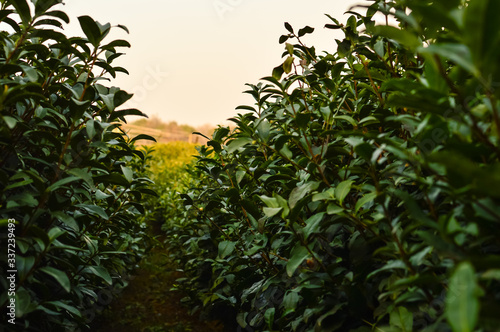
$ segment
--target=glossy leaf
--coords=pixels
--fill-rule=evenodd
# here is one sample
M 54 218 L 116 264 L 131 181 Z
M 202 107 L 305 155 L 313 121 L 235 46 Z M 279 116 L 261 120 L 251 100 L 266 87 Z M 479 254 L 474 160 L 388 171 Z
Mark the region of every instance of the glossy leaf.
M 31 20 L 31 11 L 29 6 L 26 0 L 9 0 L 16 9 L 16 11 L 19 15 L 21 17 L 22 21 L 25 26 L 28 26 Z
M 307 248 L 301 245 L 296 245 L 293 249 L 290 254 L 290 257 L 286 265 L 286 271 L 288 276 L 291 277 L 304 260 L 310 256 L 309 252 Z
M 350 180 L 346 180 L 338 184 L 335 189 L 335 199 L 339 201 L 340 205 L 342 205 L 344 200 L 349 193 L 351 189 L 353 183 L 354 182 Z
M 69 279 L 66 273 L 53 267 L 47 266 L 45 267 L 40 268 L 40 271 L 45 273 L 49 275 L 55 279 L 61 286 L 66 292 L 70 292 L 71 288 L 71 284 Z
M 89 16 L 81 16 L 79 17 L 78 18 L 79 22 L 82 29 L 87 38 L 93 46 L 97 46 L 100 43 L 101 39 L 101 32 L 99 27 L 95 21 Z
M 297 203 L 307 195 L 318 188 L 319 184 L 319 182 L 308 182 L 298 187 L 294 188 L 290 194 L 289 201 L 289 207 L 293 209 Z
M 222 259 L 230 255 L 234 252 L 236 243 L 231 241 L 224 241 L 219 243 L 218 252 L 218 256 L 221 260 Z
M 100 266 L 86 266 L 82 272 L 83 273 L 85 273 L 92 274 L 104 280 L 108 285 L 112 285 L 112 279 L 108 272 L 104 267 Z

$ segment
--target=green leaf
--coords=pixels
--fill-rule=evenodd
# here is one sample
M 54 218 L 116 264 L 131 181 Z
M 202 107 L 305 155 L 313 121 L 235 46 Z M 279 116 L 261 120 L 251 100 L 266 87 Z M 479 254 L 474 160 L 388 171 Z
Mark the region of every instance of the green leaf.
M 100 94 L 101 99 L 102 99 L 105 104 L 107 108 L 112 114 L 115 109 L 114 100 L 114 94 Z
M 290 37 L 287 35 L 284 35 L 280 36 L 279 40 L 279 44 L 282 44 L 286 42 Z
M 137 109 L 126 109 L 124 110 L 117 110 L 113 111 L 108 119 L 109 122 L 113 121 L 118 118 L 123 120 L 125 119 L 124 117 L 128 115 L 132 115 L 146 117 L 146 114 Z M 115 102 L 114 97 L 113 99 L 113 105 Z
M 283 69 L 286 74 L 290 73 L 291 72 L 294 59 L 294 57 L 289 55 L 283 64 Z
M 79 232 L 79 226 L 75 219 L 72 217 L 61 211 L 55 211 L 50 213 L 59 220 L 76 232 Z
M 78 204 L 75 206 L 83 209 L 90 213 L 98 216 L 106 220 L 110 219 L 109 218 L 109 217 L 103 208 L 99 206 L 90 204 Z
M 16 125 L 17 124 L 17 120 L 14 118 L 10 116 L 2 116 L 3 121 L 6 123 L 9 128 L 9 129 L 13 129 Z
M 264 318 L 269 330 L 272 330 L 273 322 L 274 324 L 275 308 L 273 307 L 269 308 L 268 308 L 264 314 Z
M 481 292 L 477 283 L 477 279 L 474 268 L 470 262 L 463 262 L 458 265 L 450 279 L 449 284 L 449 288 L 446 295 L 446 300 L 445 315 L 454 332 L 474 332 L 478 321 L 480 308 L 479 298 Z
M 31 256 L 29 256 L 25 257 L 20 255 L 16 257 L 17 270 L 19 271 L 19 277 L 24 279 L 25 278 L 26 278 L 32 269 L 35 263 L 35 257 Z M 21 252 L 25 253 L 26 252 L 23 248 L 21 243 L 24 243 L 20 241 L 18 241 L 16 242 L 19 247 Z
M 327 207 L 327 214 L 330 215 L 335 215 L 340 213 L 344 211 L 344 208 L 333 203 L 330 203 Z
M 82 273 L 92 274 L 104 280 L 107 284 L 112 285 L 112 279 L 107 269 L 101 266 L 86 266 L 82 271 Z
M 49 9 L 55 5 L 60 3 L 63 1 L 61 0 L 37 0 L 39 1 L 34 1 L 35 3 L 35 14 L 38 15 L 43 15 Z
M 287 22 L 285 22 L 284 25 L 287 30 L 291 33 L 292 33 L 294 32 L 292 26 Z
M 377 196 L 377 194 L 375 193 L 370 193 L 365 195 L 356 202 L 355 210 L 356 214 L 362 206 L 363 207 L 366 204 L 373 201 Z
M 306 225 L 302 230 L 305 239 L 307 239 L 310 235 L 314 233 L 318 233 L 319 229 L 321 225 L 321 221 L 322 221 L 325 214 L 325 212 L 321 212 L 312 216 L 305 221 Z
M 236 181 L 238 185 L 239 185 L 244 178 L 246 174 L 246 171 L 244 170 L 239 170 L 237 171 L 236 172 Z
M 270 122 L 266 119 L 264 117 L 258 124 L 256 132 L 261 140 L 266 143 L 269 139 L 270 132 L 271 128 Z
M 398 327 L 404 332 L 409 332 L 413 331 L 413 314 L 410 312 L 404 307 L 396 307 L 390 314 L 390 325 L 393 326 Z
M 343 202 L 346 197 L 350 191 L 353 183 L 353 181 L 349 180 L 345 180 L 337 185 L 335 189 L 335 197 L 339 202 L 340 205 L 343 205 Z
M 131 142 L 134 142 L 138 140 L 149 140 L 155 142 L 157 142 L 157 140 L 153 137 L 149 135 L 144 134 L 140 134 L 131 139 Z
M 230 241 L 223 241 L 219 243 L 218 248 L 218 258 L 223 259 L 228 256 L 232 254 L 234 251 L 236 246 L 236 242 Z
M 272 77 L 277 80 L 280 80 L 284 72 L 283 65 L 282 65 L 275 67 L 272 72 Z
M 70 21 L 70 20 L 67 14 L 62 11 L 56 10 L 48 12 L 46 12 L 44 11 L 43 15 L 46 16 L 50 16 L 58 18 L 62 20 L 66 23 L 68 24 Z M 40 1 L 38 2 L 42 2 L 44 1 Z
M 28 26 L 31 21 L 31 11 L 29 6 L 26 0 L 10 0 L 10 1 L 15 8 L 17 13 L 20 16 L 22 21 L 26 28 Z
M 23 70 L 23 71 L 30 82 L 37 82 L 38 80 L 38 72 L 34 68 L 30 66 L 20 65 L 20 66 Z
M 16 318 L 21 318 L 27 314 L 35 310 L 36 308 L 36 302 L 32 301 L 30 294 L 24 287 L 20 287 L 15 293 L 16 305 L 15 312 L 16 310 Z
M 389 260 L 391 261 L 387 261 L 386 265 L 370 273 L 366 278 L 368 279 L 372 277 L 374 275 L 380 272 L 389 270 L 400 269 L 406 269 L 407 267 L 405 263 L 401 260 Z
M 443 58 L 451 60 L 471 73 L 478 76 L 478 69 L 474 65 L 472 61 L 472 57 L 469 49 L 466 45 L 460 44 L 444 43 L 439 44 L 432 44 L 426 47 L 419 47 L 417 51 L 423 55 L 432 55 L 436 54 L 443 57 Z M 437 61 L 431 57 L 428 57 L 428 61 Z
M 60 21 L 52 19 L 42 19 L 44 20 L 39 20 L 33 25 L 36 26 L 47 25 L 56 27 L 62 29 L 63 29 L 62 23 Z
M 120 24 L 116 26 L 120 28 L 129 34 L 130 33 L 128 28 L 126 26 L 122 25 L 121 26 Z
M 96 182 L 97 183 L 101 183 L 100 182 L 108 184 L 114 184 L 124 186 L 129 186 L 130 184 L 125 177 L 121 174 L 115 173 L 99 176 L 94 178 Z
M 289 206 L 292 210 L 293 209 L 297 203 L 307 195 L 318 188 L 320 183 L 321 182 L 307 182 L 299 187 L 295 187 L 290 194 L 289 199 Z
M 62 235 L 66 233 L 66 231 L 58 227 L 52 227 L 47 234 L 51 242 L 52 242 L 56 239 Z
M 299 29 L 298 33 L 298 37 L 301 37 L 307 34 L 310 34 L 314 32 L 314 28 L 310 27 L 311 26 L 307 26 L 301 29 Z
M 409 31 L 400 29 L 393 26 L 386 25 L 382 26 L 375 26 L 370 29 L 373 34 L 376 35 L 382 36 L 395 41 L 402 45 L 407 46 L 410 50 L 414 50 L 422 44 L 417 35 Z
M 294 273 L 299 266 L 304 260 L 305 259 L 309 257 L 309 252 L 307 248 L 301 245 L 296 245 L 292 250 L 290 254 L 290 257 L 286 265 L 286 270 L 288 277 L 292 277 Z
M 121 165 L 122 172 L 125 178 L 126 178 L 128 182 L 132 182 L 134 178 L 134 171 L 129 167 L 128 167 Z
M 356 120 L 355 121 L 352 117 L 345 115 L 338 115 L 333 117 L 335 118 L 333 119 L 338 120 L 345 120 L 349 122 L 353 127 L 357 127 L 358 124 Z
M 330 29 L 340 29 L 344 26 L 341 25 L 335 24 L 327 24 L 326 23 L 325 28 Z
M 226 149 L 229 153 L 233 153 L 237 150 L 246 145 L 251 143 L 253 141 L 252 138 L 248 137 L 241 137 L 231 141 L 227 146 Z
M 47 188 L 46 191 L 49 192 L 56 190 L 60 188 L 66 184 L 76 181 L 80 180 L 80 178 L 76 176 L 71 176 L 60 180 L 54 183 Z
M 275 197 L 269 197 L 265 195 L 263 195 L 261 196 L 258 197 L 269 207 L 274 208 L 280 208 L 280 205 Z
M 281 209 L 283 208 L 276 208 L 264 207 L 263 210 L 264 214 L 268 217 L 270 218 L 274 216 L 283 210 Z
M 316 194 L 313 195 L 312 200 L 313 202 L 323 200 L 334 200 L 335 197 L 334 194 L 335 189 L 333 188 L 329 188 L 326 191 Z
M 89 138 L 90 139 L 91 139 L 95 136 L 96 132 L 95 127 L 95 122 L 93 119 L 89 119 L 86 124 L 86 131 Z
M 429 246 L 426 247 L 417 253 L 413 254 L 412 255 L 409 260 L 412 265 L 416 267 L 420 266 L 423 262 L 425 258 L 433 249 L 433 247 Z
M 297 292 L 292 290 L 292 291 L 287 292 L 283 298 L 282 305 L 283 308 L 285 309 L 284 316 L 292 312 L 294 312 L 300 300 L 300 296 Z
M 101 49 L 109 50 L 113 50 L 116 47 L 126 47 L 130 48 L 131 46 L 129 42 L 125 40 L 115 40 L 101 47 Z
M 101 40 L 101 32 L 99 27 L 95 21 L 89 16 L 81 16 L 79 17 L 78 18 L 79 22 L 82 29 L 87 38 L 93 46 L 97 47 L 99 44 Z
M 62 271 L 52 267 L 47 266 L 39 269 L 40 271 L 45 273 L 51 276 L 62 286 L 65 291 L 69 293 L 71 289 L 71 286 L 70 281 L 66 273 Z
M 48 301 L 50 302 L 46 302 L 46 304 L 52 305 L 58 308 L 60 308 L 65 310 L 78 317 L 82 317 L 81 312 L 75 307 L 67 304 L 60 301 Z

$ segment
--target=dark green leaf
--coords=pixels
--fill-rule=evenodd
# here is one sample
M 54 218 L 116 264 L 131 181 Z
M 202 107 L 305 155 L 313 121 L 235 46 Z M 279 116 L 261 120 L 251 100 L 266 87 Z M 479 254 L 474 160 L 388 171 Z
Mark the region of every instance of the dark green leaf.
M 40 271 L 45 273 L 51 276 L 62 286 L 65 291 L 69 293 L 71 289 L 71 284 L 69 279 L 66 273 L 62 271 L 52 267 L 47 266 L 39 269 Z
M 85 273 L 94 275 L 104 280 L 108 285 L 112 285 L 112 279 L 107 269 L 101 266 L 87 266 L 83 269 L 82 273 Z
M 70 21 L 70 20 L 67 14 L 61 11 L 55 10 L 54 11 L 46 12 L 43 13 L 44 16 L 50 16 L 58 18 L 62 20 L 66 23 L 68 24 Z M 40 2 L 44 2 L 42 1 L 37 1 Z
M 298 35 L 300 37 L 304 36 L 305 34 L 309 34 L 314 32 L 314 28 L 310 27 L 311 26 L 307 26 L 299 30 Z
M 390 325 L 393 326 L 398 327 L 404 332 L 409 332 L 413 331 L 413 314 L 410 312 L 404 307 L 396 307 L 390 314 Z
M 218 248 L 218 256 L 220 259 L 224 259 L 226 257 L 230 255 L 234 252 L 236 244 L 236 242 L 228 241 L 223 241 L 219 243 Z
M 106 220 L 107 220 L 110 218 L 102 207 L 96 205 L 86 204 L 77 204 L 76 206 L 81 208 L 92 214 L 96 215 Z
M 131 142 L 134 142 L 138 140 L 148 140 L 156 142 L 156 139 L 153 137 L 149 135 L 144 134 L 140 134 L 131 139 Z
M 299 187 L 295 187 L 290 194 L 289 201 L 289 207 L 293 209 L 297 203 L 307 195 L 318 188 L 319 186 L 319 182 L 307 182 Z
M 29 6 L 26 0 L 9 0 L 16 9 L 16 13 L 21 17 L 23 24 L 27 27 L 31 21 L 31 11 Z
M 346 180 L 338 184 L 335 189 L 335 199 L 339 201 L 340 205 L 342 205 L 344 200 L 350 191 L 353 183 L 354 182 L 350 180 Z
M 99 44 L 101 40 L 101 32 L 99 27 L 95 21 L 89 16 L 81 16 L 77 18 L 79 19 L 80 25 L 83 31 L 87 38 L 93 46 L 97 47 Z
M 286 265 L 286 270 L 288 277 L 292 277 L 297 268 L 301 265 L 304 260 L 310 256 L 309 252 L 307 248 L 301 245 L 296 245 L 292 250 L 290 254 L 290 257 Z

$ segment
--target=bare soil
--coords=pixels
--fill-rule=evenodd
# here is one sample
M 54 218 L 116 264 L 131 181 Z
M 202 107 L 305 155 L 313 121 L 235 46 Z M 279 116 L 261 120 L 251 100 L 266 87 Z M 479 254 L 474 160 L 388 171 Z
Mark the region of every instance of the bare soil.
M 196 316 L 189 315 L 189 308 L 180 302 L 184 295 L 178 291 L 171 290 L 177 278 L 183 276 L 171 264 L 167 255 L 162 248 L 154 248 L 141 263 L 137 273 L 120 295 L 110 304 L 106 310 L 92 322 L 90 331 L 101 332 L 181 332 L 189 331 L 204 332 L 222 332 L 224 328 L 223 324 L 217 321 L 202 321 Z

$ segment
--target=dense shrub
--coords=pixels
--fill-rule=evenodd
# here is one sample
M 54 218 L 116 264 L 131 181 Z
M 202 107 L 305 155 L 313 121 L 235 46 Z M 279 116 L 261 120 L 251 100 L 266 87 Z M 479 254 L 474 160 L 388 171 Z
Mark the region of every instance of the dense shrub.
M 15 275 L 15 289 L 2 277 L 0 302 L 2 313 L 1 327 L 11 331 L 73 331 L 88 324 L 103 305 L 108 304 L 113 288 L 123 286 L 127 275 L 144 253 L 147 239 L 143 223 L 139 222 L 144 211 L 141 201 L 145 194 L 153 193 L 148 187 L 150 180 L 144 176 L 145 153 L 134 147 L 134 140 L 148 138 L 143 135 L 130 139 L 119 128 L 126 115 L 144 115 L 136 109 L 117 110 L 131 95 L 116 87 L 105 86 L 107 80 L 126 70 L 113 64 L 114 60 L 123 54 L 118 49 L 131 46 L 124 40 L 104 41 L 112 26 L 96 22 L 86 15 L 78 18 L 86 38 L 64 36 L 60 29 L 70 20 L 66 14 L 54 7 L 60 0 L 33 0 L 30 4 L 25 0 L 4 0 L 0 6 L 0 21 L 5 30 L 0 32 L 0 110 L 0 214 L 2 271 L 18 269 Z M 8 317 L 5 309 L 15 299 L 16 318 Z M 6 258 L 7 249 L 16 253 L 16 261 Z
M 285 61 L 258 85 L 248 85 L 256 104 L 238 108 L 251 111 L 231 119 L 237 126 L 235 130 L 219 126 L 208 145 L 200 149 L 194 177 L 200 179 L 184 196 L 188 215 L 197 216 L 177 231 L 184 242 L 179 258 L 188 276 L 178 284 L 205 308 L 233 307 L 242 331 L 497 331 L 500 324 L 500 163 L 499 67 L 500 53 L 500 27 L 496 21 L 500 2 L 487 0 L 407 1 L 375 1 L 367 9 L 366 16 L 353 12 L 345 25 L 332 18 L 325 28 L 342 30 L 346 38 L 337 41 L 337 52 L 320 54 L 301 40 L 314 29 L 306 27 L 297 31 L 285 23 L 287 32 L 279 41 L 286 44 Z M 397 20 L 398 26 L 374 23 L 374 13 Z

